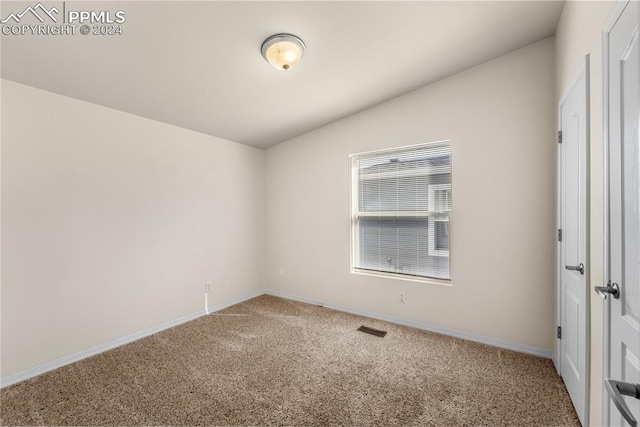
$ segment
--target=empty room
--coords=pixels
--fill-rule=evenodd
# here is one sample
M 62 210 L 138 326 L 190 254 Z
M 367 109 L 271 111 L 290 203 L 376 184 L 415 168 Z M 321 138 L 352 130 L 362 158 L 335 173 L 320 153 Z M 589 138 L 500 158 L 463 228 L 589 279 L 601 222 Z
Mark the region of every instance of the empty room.
M 0 1 L 1 272 L 0 295 L 0 425 L 417 426 L 636 426 L 640 417 L 640 97 L 639 1 Z

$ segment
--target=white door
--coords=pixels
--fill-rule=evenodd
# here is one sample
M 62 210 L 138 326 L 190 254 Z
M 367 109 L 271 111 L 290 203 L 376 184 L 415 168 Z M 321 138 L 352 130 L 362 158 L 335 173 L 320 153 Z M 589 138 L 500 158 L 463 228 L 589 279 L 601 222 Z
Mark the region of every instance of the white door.
M 613 426 L 634 425 L 640 420 L 640 348 L 640 157 L 639 136 L 640 120 L 639 99 L 640 95 L 638 25 L 640 17 L 640 10 L 638 1 L 631 1 L 616 9 L 611 23 L 605 31 L 605 63 L 607 67 L 605 84 L 608 92 L 605 96 L 605 109 L 608 113 L 607 127 L 608 143 L 608 217 L 606 261 L 608 285 L 595 289 L 603 296 L 607 296 L 605 322 L 605 353 L 605 384 L 608 395 L 604 408 L 605 424 Z
M 587 317 L 589 301 L 589 291 L 587 261 L 588 257 L 588 184 L 587 180 L 588 160 L 588 141 L 589 119 L 587 114 L 588 96 L 588 56 L 577 77 L 561 99 L 559 105 L 559 238 L 559 329 L 558 333 L 559 363 L 558 368 L 582 424 L 587 426 L 588 408 L 588 377 L 589 355 L 588 348 L 589 338 Z

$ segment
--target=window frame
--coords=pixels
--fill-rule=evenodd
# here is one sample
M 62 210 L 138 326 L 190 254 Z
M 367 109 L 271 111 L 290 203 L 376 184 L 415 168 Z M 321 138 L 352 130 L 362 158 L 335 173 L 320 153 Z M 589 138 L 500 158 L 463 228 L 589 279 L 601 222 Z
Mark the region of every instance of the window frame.
M 450 250 L 441 250 L 436 248 L 436 233 L 435 226 L 437 222 L 445 222 L 450 223 L 451 209 L 444 211 L 439 211 L 430 208 L 430 211 L 439 213 L 432 218 L 434 219 L 429 220 L 428 229 L 428 251 L 429 255 L 433 256 L 450 257 Z M 451 193 L 451 182 L 446 184 L 432 184 L 428 185 L 428 200 L 431 201 L 435 199 L 435 192 L 439 190 L 449 190 Z M 449 238 L 449 248 L 451 243 Z
M 453 286 L 452 255 L 453 249 L 451 227 L 449 231 L 449 249 L 446 253 L 449 260 L 449 278 L 443 278 L 431 277 L 368 269 L 357 267 L 357 260 L 359 255 L 360 233 L 358 225 L 359 218 L 358 205 L 358 170 L 354 166 L 354 162 L 363 156 L 402 150 L 417 149 L 421 147 L 448 145 L 452 153 L 453 149 L 452 139 L 423 143 L 354 153 L 349 155 L 349 173 L 350 179 L 349 192 L 350 206 L 349 204 L 350 227 L 350 270 L 352 274 L 401 280 L 446 286 Z M 447 217 L 447 221 L 451 224 L 452 209 L 444 213 Z M 451 181 L 453 181 L 453 163 L 451 154 L 450 161 L 450 167 Z M 430 218 L 436 216 L 442 216 L 440 213 L 436 215 L 426 212 L 420 212 Z M 447 185 L 451 191 L 452 182 L 447 184 L 431 184 L 431 186 Z M 429 224 L 429 231 L 432 223 L 430 219 Z

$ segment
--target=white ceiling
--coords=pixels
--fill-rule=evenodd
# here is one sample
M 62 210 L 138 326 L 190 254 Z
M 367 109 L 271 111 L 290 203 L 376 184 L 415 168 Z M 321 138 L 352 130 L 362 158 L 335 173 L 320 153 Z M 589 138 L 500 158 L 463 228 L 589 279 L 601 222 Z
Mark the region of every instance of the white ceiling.
M 374 1 L 276 2 L 212 1 L 68 2 L 64 5 L 69 10 L 125 10 L 126 16 L 122 36 L 2 36 L 2 78 L 256 147 L 266 148 L 386 100 L 554 34 L 564 3 L 557 1 Z M 288 72 L 275 71 L 260 55 L 260 46 L 265 38 L 279 32 L 293 33 L 303 39 L 307 47 L 306 56 L 297 68 Z M 2 1 L 0 10 L 2 18 L 21 11 L 30 3 Z M 63 2 L 45 2 L 48 6 Z

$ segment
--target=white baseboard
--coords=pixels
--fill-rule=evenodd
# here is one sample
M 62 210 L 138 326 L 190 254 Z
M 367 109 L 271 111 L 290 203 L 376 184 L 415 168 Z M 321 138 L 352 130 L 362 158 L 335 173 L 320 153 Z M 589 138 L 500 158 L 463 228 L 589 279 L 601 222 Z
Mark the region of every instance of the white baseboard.
M 103 343 L 89 348 L 19 372 L 0 378 L 0 388 L 6 387 L 64 366 L 98 354 L 132 342 L 186 322 L 193 320 L 206 314 L 205 309 L 200 311 L 186 315 L 176 319 L 139 331 L 132 334 Z M 212 306 L 208 306 L 208 312 L 212 313 L 263 294 L 262 290 Z
M 205 314 L 205 309 L 182 317 L 133 333 L 129 335 L 106 342 L 54 360 L 1 378 L 0 381 L 0 389 L 61 367 L 115 348 L 132 342 L 172 327 L 195 319 Z
M 208 307 L 208 312 L 211 313 L 222 310 L 223 309 L 243 302 L 256 297 L 264 294 L 265 291 L 259 290 L 234 299 L 228 300 L 216 305 Z
M 549 359 L 552 359 L 552 353 L 550 350 L 524 344 L 507 341 L 496 338 L 484 336 L 435 325 L 415 321 L 398 317 L 380 314 L 375 312 L 349 307 L 339 305 L 318 300 L 300 297 L 291 294 L 270 290 L 264 290 L 262 293 L 320 306 L 340 311 L 411 327 L 480 343 L 496 347 Z
M 265 289 L 261 290 L 261 294 L 264 294 L 283 298 L 291 300 L 305 303 L 320 306 L 324 306 L 324 301 L 309 298 L 296 296 L 291 294 Z
M 545 349 L 465 332 L 393 316 L 385 315 L 365 310 L 333 304 L 318 300 L 266 289 L 262 289 L 234 299 L 209 307 L 207 312 L 211 313 L 265 294 L 284 298 L 305 303 L 321 306 L 340 311 L 438 333 L 468 340 L 553 360 L 551 351 Z M 154 334 L 177 325 L 193 320 L 206 314 L 206 310 L 202 310 L 134 333 L 57 359 L 10 375 L 0 378 L 0 388 L 6 387 L 64 366 L 115 348 Z
M 560 371 L 558 361 L 555 354 L 552 354 L 551 357 L 551 359 L 553 363 L 555 369 L 558 374 L 560 375 Z

